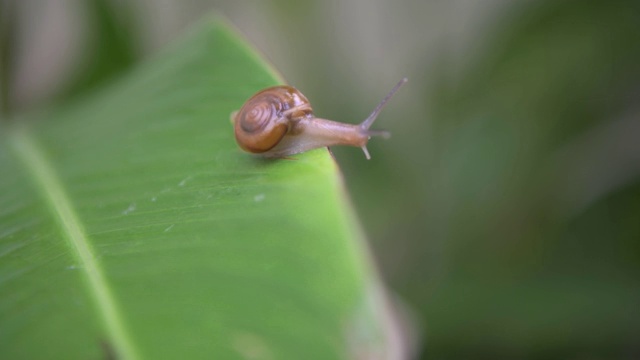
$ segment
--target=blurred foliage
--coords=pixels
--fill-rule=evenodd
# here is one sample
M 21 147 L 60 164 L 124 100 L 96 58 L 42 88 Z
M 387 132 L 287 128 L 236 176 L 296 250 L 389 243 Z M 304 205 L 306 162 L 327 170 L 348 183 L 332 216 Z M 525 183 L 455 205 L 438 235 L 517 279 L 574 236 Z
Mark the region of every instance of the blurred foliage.
M 88 39 L 86 41 L 89 47 L 82 53 L 86 56 L 81 61 L 81 65 L 60 96 L 60 100 L 64 101 L 76 95 L 84 93 L 113 79 L 133 65 L 136 59 L 136 40 L 135 19 L 132 13 L 131 5 L 127 2 L 117 2 L 106 0 L 90 0 L 83 3 L 86 8 L 84 12 L 86 19 Z
M 361 119 L 370 98 L 382 96 L 388 84 L 381 81 L 398 69 L 376 68 L 380 73 L 366 73 L 368 90 L 352 75 L 385 63 L 356 52 L 362 43 L 373 43 L 387 62 L 397 59 L 399 49 L 416 58 L 397 66 L 408 69 L 409 84 L 384 111 L 379 126 L 390 128 L 394 135 L 390 141 L 371 143 L 372 161 L 366 163 L 358 151 L 334 149 L 385 276 L 413 310 L 419 327 L 424 358 L 634 358 L 640 354 L 640 284 L 640 130 L 640 3 L 633 0 L 545 0 L 517 2 L 452 1 L 450 7 L 478 9 L 489 6 L 487 26 L 464 51 L 456 51 L 452 34 L 467 23 L 449 22 L 446 14 L 430 12 L 439 2 L 397 1 L 392 6 L 382 1 L 322 1 L 299 2 L 282 0 L 266 2 L 201 1 L 226 11 L 269 56 L 290 80 L 310 98 L 319 116 L 340 119 Z M 444 36 L 431 43 L 427 24 L 443 18 Z M 258 33 L 260 21 L 267 23 L 270 32 Z M 110 48 L 109 52 L 126 52 L 123 46 Z M 138 22 L 144 23 L 146 14 L 138 13 Z M 350 39 L 351 43 L 334 44 L 339 39 Z M 392 41 L 378 37 L 393 33 Z
M 6 117 L 9 112 L 9 95 L 8 91 L 11 73 L 11 64 L 14 60 L 11 56 L 13 53 L 14 40 L 13 35 L 15 32 L 15 23 L 12 17 L 14 5 L 12 2 L 0 1 L 0 118 Z
M 633 91 L 640 81 L 640 3 L 624 1 L 603 2 L 597 1 L 536 2 L 515 10 L 498 24 L 479 58 L 456 80 L 445 79 L 436 85 L 434 105 L 434 161 L 429 166 L 430 176 L 422 221 L 426 242 L 416 242 L 410 273 L 426 275 L 403 280 L 399 289 L 419 305 L 428 329 L 427 353 L 437 357 L 485 355 L 489 358 L 563 358 L 582 355 L 627 357 L 640 351 L 637 340 L 640 328 L 640 288 L 636 280 L 640 269 L 640 207 L 638 167 L 619 158 L 637 157 L 638 126 L 626 126 L 637 131 L 631 139 L 607 128 L 617 127 L 628 111 L 637 125 L 639 112 L 631 106 L 638 100 Z M 419 261 L 421 256 L 437 252 L 442 259 L 436 266 Z M 583 191 L 594 181 L 607 191 L 597 194 Z M 612 180 L 606 172 L 618 172 L 625 179 L 620 183 L 606 184 Z M 603 143 L 588 137 L 614 136 Z M 637 155 L 617 151 L 618 146 Z

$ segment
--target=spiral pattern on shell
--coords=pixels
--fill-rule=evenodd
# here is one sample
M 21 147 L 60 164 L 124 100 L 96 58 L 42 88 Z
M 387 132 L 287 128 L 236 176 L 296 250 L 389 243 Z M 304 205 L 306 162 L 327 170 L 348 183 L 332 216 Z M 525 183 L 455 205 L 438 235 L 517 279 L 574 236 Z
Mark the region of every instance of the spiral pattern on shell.
M 277 86 L 260 91 L 249 99 L 239 111 L 234 120 L 235 124 L 235 136 L 240 147 L 249 152 L 258 153 L 266 152 L 276 146 L 289 130 L 291 123 L 291 112 L 285 115 L 285 111 L 302 106 L 309 101 L 294 88 L 287 86 Z
M 270 122 L 281 117 L 282 107 L 281 99 L 273 94 L 264 93 L 260 96 L 252 97 L 241 109 L 238 115 L 239 124 L 244 132 L 253 133 L 260 131 L 268 126 Z

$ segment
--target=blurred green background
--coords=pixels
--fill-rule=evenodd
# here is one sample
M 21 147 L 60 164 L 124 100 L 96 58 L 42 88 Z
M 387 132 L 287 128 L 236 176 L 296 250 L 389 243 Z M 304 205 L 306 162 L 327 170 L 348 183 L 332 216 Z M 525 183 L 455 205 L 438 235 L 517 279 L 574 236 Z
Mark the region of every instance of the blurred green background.
M 284 75 L 310 99 L 318 116 L 354 123 L 363 119 L 397 80 L 406 75 L 410 81 L 384 111 L 377 126 L 393 132 L 390 141 L 374 139 L 369 146 L 373 159 L 367 162 L 359 149 L 333 148 L 383 277 L 397 299 L 399 317 L 406 323 L 408 344 L 419 359 L 502 359 L 639 359 L 640 355 L 640 2 L 617 0 L 517 1 L 489 0 L 419 1 L 415 0 L 215 1 L 1 0 L 0 26 L 2 113 L 31 111 L 85 94 L 114 79 L 141 60 L 151 57 L 211 10 L 226 16 Z

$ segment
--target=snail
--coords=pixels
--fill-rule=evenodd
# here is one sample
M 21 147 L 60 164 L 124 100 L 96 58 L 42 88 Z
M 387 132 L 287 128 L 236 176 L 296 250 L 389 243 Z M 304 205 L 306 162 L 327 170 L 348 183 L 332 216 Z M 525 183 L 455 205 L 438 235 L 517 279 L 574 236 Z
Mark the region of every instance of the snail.
M 241 109 L 231 114 L 231 119 L 234 125 L 235 135 L 238 145 L 245 151 L 271 158 L 284 157 L 317 148 L 338 145 L 346 145 L 360 147 L 363 151 L 366 158 L 371 159 L 366 146 L 371 136 L 380 136 L 387 139 L 390 135 L 388 131 L 369 129 L 387 102 L 408 79 L 403 78 L 393 88 L 366 119 L 359 124 L 348 124 L 315 117 L 311 106 L 307 98 L 298 90 L 293 87 L 285 85 L 271 87 L 260 91 L 247 100 Z

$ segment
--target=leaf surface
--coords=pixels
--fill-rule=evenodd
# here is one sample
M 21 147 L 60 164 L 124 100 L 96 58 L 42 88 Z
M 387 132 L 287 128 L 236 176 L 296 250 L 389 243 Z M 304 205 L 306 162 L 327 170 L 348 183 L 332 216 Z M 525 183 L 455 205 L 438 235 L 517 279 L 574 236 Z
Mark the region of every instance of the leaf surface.
M 160 359 L 164 358 L 285 359 L 373 358 L 386 356 L 383 302 L 357 226 L 344 195 L 338 168 L 325 148 L 299 155 L 293 160 L 263 161 L 238 150 L 228 116 L 256 91 L 282 81 L 230 28 L 214 19 L 200 25 L 184 39 L 151 61 L 141 64 L 121 80 L 62 108 L 42 112 L 25 125 L 1 128 L 0 163 L 0 358 Z

